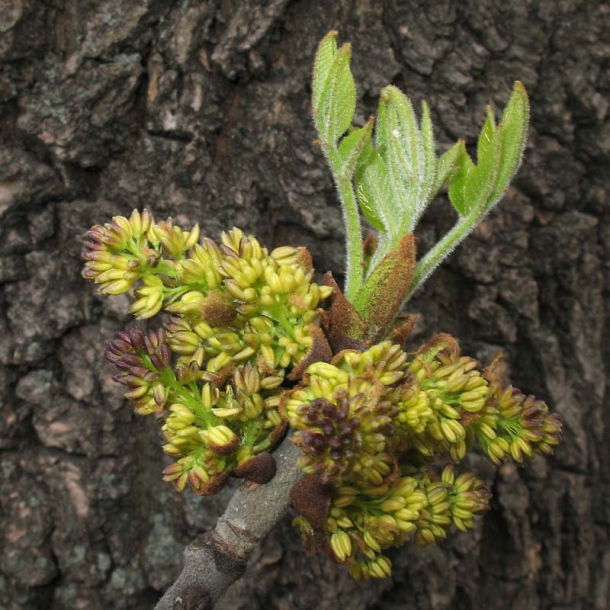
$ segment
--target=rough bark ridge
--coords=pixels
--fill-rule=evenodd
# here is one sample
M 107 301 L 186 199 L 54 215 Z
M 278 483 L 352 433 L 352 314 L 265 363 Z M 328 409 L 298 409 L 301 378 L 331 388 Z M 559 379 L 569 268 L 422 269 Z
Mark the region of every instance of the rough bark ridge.
M 514 79 L 522 79 L 532 97 L 530 149 L 516 184 L 507 198 L 410 305 L 419 316 L 416 341 L 442 330 L 460 336 L 465 352 L 486 361 L 501 349 L 515 385 L 544 397 L 565 419 L 565 441 L 552 461 L 538 460 L 524 469 L 482 467 L 495 492 L 494 506 L 474 535 L 457 535 L 443 545 L 421 550 L 409 546 L 393 554 L 394 579 L 359 585 L 325 559 L 305 556 L 287 518 L 267 539 L 219 608 L 482 609 L 606 609 L 610 604 L 610 419 L 605 386 L 610 360 L 606 330 L 610 260 L 610 210 L 608 206 L 610 5 L 589 0 L 369 1 L 258 0 L 254 1 L 91 0 L 41 3 L 34 0 L 11 0 L 0 7 L 0 409 L 0 609 L 150 609 L 179 572 L 183 545 L 217 521 L 231 490 L 211 500 L 177 493 L 159 479 L 163 461 L 154 422 L 132 416 L 101 357 L 104 344 L 127 320 L 126 299 L 99 300 L 79 277 L 79 236 L 92 224 L 145 205 L 186 225 L 199 221 L 209 236 L 236 224 L 272 246 L 287 243 L 309 246 L 317 269 L 342 271 L 341 214 L 309 120 L 309 77 L 316 44 L 331 27 L 352 42 L 362 121 L 374 109 L 379 88 L 391 81 L 432 106 L 440 148 L 463 134 L 472 142 L 484 118 L 484 104 L 504 105 Z M 447 205 L 439 202 L 417 233 L 420 252 L 451 223 Z

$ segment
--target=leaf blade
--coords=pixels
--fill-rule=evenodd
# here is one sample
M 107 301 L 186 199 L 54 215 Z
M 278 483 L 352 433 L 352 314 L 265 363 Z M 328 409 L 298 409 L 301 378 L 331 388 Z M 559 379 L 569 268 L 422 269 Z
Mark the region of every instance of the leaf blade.
M 327 145 L 335 147 L 337 141 L 350 127 L 354 116 L 356 104 L 356 89 L 354 80 L 350 70 L 351 48 L 350 44 L 345 44 L 338 51 L 320 96 L 319 109 L 315 117 L 316 125 L 321 138 Z
M 312 106 L 314 114 L 318 111 L 323 90 L 328 80 L 329 74 L 337 54 L 337 44 L 336 39 L 338 32 L 334 30 L 330 30 L 319 44 L 314 61 L 314 66 L 312 80 Z
M 457 169 L 457 162 L 460 152 L 461 145 L 459 141 L 448 150 L 440 156 L 436 163 L 434 179 L 431 192 L 431 196 L 435 196 L 446 182 L 453 174 Z
M 387 168 L 380 154 L 370 145 L 366 155 L 356 170 L 355 177 L 356 194 L 358 202 L 365 217 L 372 226 L 381 231 L 390 232 L 390 226 L 391 210 L 388 205 L 391 195 Z
M 448 196 L 452 204 L 460 216 L 466 216 L 469 209 L 465 195 L 465 188 L 469 175 L 473 170 L 475 166 L 468 154 L 466 150 L 464 140 L 458 141 L 458 152 L 456 158 L 456 170 L 449 182 Z
M 353 131 L 340 142 L 338 150 L 342 163 L 340 174 L 341 179 L 350 179 L 356 169 L 357 163 L 363 154 L 365 147 L 370 144 L 372 136 L 374 122 L 374 118 L 370 117 L 366 124 L 361 128 Z
M 423 138 L 424 154 L 424 178 L 422 188 L 420 203 L 418 210 L 418 215 L 422 215 L 421 214 L 429 202 L 433 195 L 433 188 L 435 177 L 436 160 L 433 127 L 428 104 L 422 100 L 422 116 L 420 130 Z
M 477 144 L 477 165 L 470 172 L 464 186 L 464 194 L 467 214 L 473 212 L 479 216 L 486 212 L 490 196 L 495 186 L 498 172 L 501 150 L 501 128 L 496 129 L 490 109 L 488 109 L 487 118 L 481 130 Z
M 528 95 L 526 89 L 520 81 L 516 81 L 511 96 L 503 114 L 500 125 L 502 129 L 502 138 L 500 159 L 496 183 L 490 198 L 489 207 L 499 201 L 506 188 L 520 166 L 525 148 L 528 130 L 530 112 Z

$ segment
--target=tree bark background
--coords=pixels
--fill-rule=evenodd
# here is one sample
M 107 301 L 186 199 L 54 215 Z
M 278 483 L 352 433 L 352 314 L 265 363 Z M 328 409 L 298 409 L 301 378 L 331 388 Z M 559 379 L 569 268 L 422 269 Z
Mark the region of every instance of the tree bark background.
M 393 579 L 355 584 L 345 570 L 320 557 L 307 557 L 287 518 L 263 544 L 244 575 L 219 604 L 220 609 L 370 609 L 451 610 L 606 609 L 610 604 L 610 416 L 606 386 L 610 357 L 606 333 L 610 263 L 609 154 L 610 4 L 592 0 L 342 1 L 272 0 L 139 0 L 8 0 L 0 5 L 0 609 L 149 609 L 179 572 L 184 545 L 215 522 L 232 490 L 210 499 L 177 493 L 160 479 L 164 461 L 154 420 L 133 416 L 103 357 L 104 343 L 129 321 L 126 298 L 99 299 L 79 275 L 82 236 L 91 224 L 147 206 L 159 220 L 170 215 L 187 226 L 200 221 L 203 233 L 216 238 L 222 229 L 239 226 L 272 247 L 288 243 L 310 247 L 317 270 L 343 271 L 342 223 L 338 201 L 315 139 L 309 108 L 311 66 L 318 40 L 332 27 L 352 44 L 361 123 L 375 110 L 380 88 L 391 82 L 432 107 L 439 152 L 460 136 L 472 144 L 483 122 L 486 103 L 503 108 L 515 79 L 522 80 L 531 95 L 532 121 L 525 163 L 508 196 L 409 305 L 419 318 L 411 347 L 440 330 L 460 337 L 464 352 L 487 362 L 500 350 L 514 385 L 545 399 L 565 420 L 564 440 L 552 460 L 538 459 L 523 469 L 508 464 L 496 471 L 475 456 L 470 462 L 493 484 L 494 505 L 475 531 L 423 550 L 410 545 L 392 553 Z M 447 201 L 438 201 L 416 234 L 422 252 L 451 225 L 453 215 Z

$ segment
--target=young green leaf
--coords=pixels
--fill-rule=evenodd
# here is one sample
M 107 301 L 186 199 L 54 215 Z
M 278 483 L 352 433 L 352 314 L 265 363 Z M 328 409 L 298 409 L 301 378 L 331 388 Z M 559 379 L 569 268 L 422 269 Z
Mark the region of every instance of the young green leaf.
M 396 155 L 401 157 L 405 171 L 408 175 L 413 175 L 423 160 L 423 140 L 411 100 L 395 87 L 386 87 L 386 93 L 389 109 L 390 127 L 392 131 L 389 139 L 393 145 L 399 144 L 395 150 Z
M 345 44 L 338 51 L 320 96 L 320 101 L 318 111 L 315 117 L 317 129 L 324 144 L 334 147 L 336 142 L 350 127 L 354 116 L 356 101 L 356 92 L 355 83 L 350 70 L 351 45 Z
M 458 160 L 462 146 L 462 142 L 460 140 L 448 150 L 437 160 L 433 184 L 431 191 L 431 196 L 435 196 L 439 191 L 448 179 L 450 179 L 454 173 L 458 168 Z
M 355 178 L 355 187 L 358 202 L 365 217 L 372 226 L 381 231 L 391 232 L 392 227 L 389 220 L 391 211 L 388 207 L 391 201 L 392 194 L 389 185 L 388 170 L 380 155 L 369 143 L 363 152 L 356 169 Z
M 423 140 L 424 154 L 424 178 L 418 208 L 419 216 L 422 213 L 433 195 L 433 187 L 435 176 L 435 171 L 436 161 L 433 128 L 428 105 L 425 101 L 422 101 L 422 108 L 421 131 Z
M 495 186 L 490 197 L 490 206 L 499 200 L 520 165 L 526 142 L 529 118 L 529 102 L 527 93 L 522 83 L 517 81 L 514 86 L 513 92 L 502 117 L 501 126 L 502 130 L 500 161 Z
M 479 136 L 477 148 L 477 165 L 470 171 L 465 183 L 464 192 L 466 207 L 465 214 L 477 209 L 482 214 L 486 208 L 487 203 L 494 188 L 500 159 L 501 145 L 501 128 L 496 129 L 494 123 L 491 109 L 488 109 L 487 118 Z
M 491 106 L 487 106 L 486 110 L 487 114 L 486 121 L 480 133 L 477 145 L 477 163 L 479 163 L 481 159 L 485 158 L 493 147 L 492 141 L 496 130 L 494 115 Z
M 399 163 L 392 162 L 391 157 L 396 155 L 392 150 L 395 145 L 395 141 L 399 133 L 396 127 L 396 116 L 395 111 L 390 101 L 395 88 L 388 86 L 381 93 L 376 122 L 376 139 L 377 149 L 387 170 L 387 174 L 390 198 L 385 204 L 389 214 L 388 223 L 394 232 L 398 233 L 406 214 L 405 207 L 408 196 L 408 186 Z
M 384 159 L 386 159 L 388 143 L 387 142 L 387 135 L 388 131 L 387 126 L 388 121 L 387 112 L 388 105 L 383 101 L 383 90 L 378 107 L 376 118 L 375 141 L 375 145 L 376 149 L 382 157 Z
M 483 213 L 495 184 L 496 177 L 498 173 L 498 165 L 500 161 L 500 152 L 502 143 L 501 128 L 496 128 L 491 108 L 487 107 L 487 118 L 479 136 L 477 144 L 477 165 L 469 173 L 464 186 L 464 198 L 466 206 L 465 213 L 467 214 L 474 210 L 479 214 Z
M 396 200 L 396 206 L 400 211 L 400 219 L 403 230 L 412 224 L 414 218 L 417 214 L 417 210 L 424 179 L 424 143 L 411 102 L 402 92 L 395 87 L 390 86 L 385 88 L 382 93 L 382 104 L 387 105 L 387 120 L 385 124 L 385 138 L 387 145 L 386 159 L 392 181 L 397 183 L 395 191 L 399 196 Z
M 475 166 L 468 154 L 465 147 L 464 140 L 457 143 L 458 151 L 455 163 L 457 170 L 450 179 L 448 192 L 449 198 L 454 207 L 461 216 L 465 216 L 470 209 L 465 194 L 465 188 L 469 175 L 473 170 Z
M 374 118 L 370 117 L 365 126 L 352 132 L 348 135 L 340 142 L 338 150 L 342 165 L 341 169 L 339 173 L 341 179 L 349 179 L 353 175 L 358 161 L 362 154 L 365 147 L 370 144 L 371 140 L 374 122 Z
M 321 97 L 327 82 L 333 64 L 337 55 L 337 47 L 336 38 L 338 33 L 335 31 L 330 31 L 322 40 L 319 44 L 314 62 L 314 66 L 312 84 L 312 104 L 314 116 L 319 109 Z

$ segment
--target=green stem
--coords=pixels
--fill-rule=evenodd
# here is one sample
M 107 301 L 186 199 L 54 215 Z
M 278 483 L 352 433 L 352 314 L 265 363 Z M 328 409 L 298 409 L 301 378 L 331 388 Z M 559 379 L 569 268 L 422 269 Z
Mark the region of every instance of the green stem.
M 214 426 L 218 424 L 218 418 L 210 411 L 203 408 L 196 396 L 178 383 L 175 378 L 171 367 L 158 372 L 160 372 L 162 383 L 167 387 L 174 391 L 189 408 L 208 426 Z
M 156 275 L 165 275 L 175 280 L 177 276 L 176 271 L 174 266 L 164 260 L 160 260 L 156 267 L 149 267 L 149 273 Z
M 416 290 L 423 284 L 433 271 L 473 229 L 476 225 L 481 215 L 478 210 L 476 214 L 471 214 L 465 217 L 461 217 L 451 230 L 416 264 L 408 293 L 405 302 L 409 299 Z
M 358 206 L 352 183 L 352 176 L 346 177 L 341 175 L 341 162 L 336 147 L 331 148 L 323 145 L 324 151 L 329 161 L 334 181 L 337 186 L 342 206 L 344 222 L 346 233 L 347 264 L 344 294 L 350 302 L 354 301 L 362 286 L 364 268 L 362 233 Z
M 144 366 L 150 370 L 159 374 L 162 384 L 173 391 L 179 396 L 182 401 L 187 406 L 209 426 L 217 425 L 218 419 L 212 412 L 202 408 L 202 406 L 197 398 L 198 394 L 191 392 L 186 388 L 177 382 L 173 369 L 170 367 L 160 370 L 155 367 L 147 354 L 143 354 L 142 359 Z
M 266 308 L 265 312 L 286 331 L 287 335 L 294 340 L 294 324 L 291 324 L 284 312 L 285 308 L 285 299 L 283 299 L 283 302 L 274 306 L 270 308 Z

